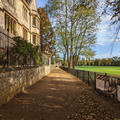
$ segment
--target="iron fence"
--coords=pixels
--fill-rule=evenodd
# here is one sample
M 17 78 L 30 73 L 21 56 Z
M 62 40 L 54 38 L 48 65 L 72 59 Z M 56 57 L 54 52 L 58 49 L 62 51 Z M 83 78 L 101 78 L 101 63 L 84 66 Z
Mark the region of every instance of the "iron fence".
M 7 68 L 20 67 L 36 66 L 37 65 L 35 61 L 36 60 L 31 59 L 31 57 L 29 56 L 23 56 L 23 58 L 19 58 L 19 56 L 16 56 L 12 54 L 11 49 L 15 44 L 15 42 L 12 37 L 10 37 L 9 33 L 2 32 L 0 29 L 0 71 L 2 68 L 2 70 Z
M 120 103 L 120 77 L 117 77 L 109 75 L 105 73 L 100 73 L 87 71 L 81 70 L 70 69 L 63 67 L 60 68 L 69 73 L 70 73 L 75 76 L 81 80 L 82 80 L 92 87 L 95 90 L 100 91 L 98 92 L 102 93 L 107 96 L 110 96 L 115 99 L 119 101 Z
M 10 63 L 10 59 L 9 52 L 10 46 L 11 48 L 14 44 L 14 42 L 13 39 L 8 35 L 10 34 L 5 34 L 4 32 L 0 32 L 0 65 L 4 67 L 7 66 L 8 67 Z

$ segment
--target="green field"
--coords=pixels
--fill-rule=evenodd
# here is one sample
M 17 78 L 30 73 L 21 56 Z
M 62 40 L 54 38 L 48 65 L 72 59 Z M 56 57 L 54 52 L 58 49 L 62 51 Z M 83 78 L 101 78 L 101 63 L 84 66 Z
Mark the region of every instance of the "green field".
M 88 71 L 97 72 L 103 73 L 107 73 L 111 75 L 118 76 L 120 76 L 120 67 L 114 66 L 77 66 L 76 69 Z

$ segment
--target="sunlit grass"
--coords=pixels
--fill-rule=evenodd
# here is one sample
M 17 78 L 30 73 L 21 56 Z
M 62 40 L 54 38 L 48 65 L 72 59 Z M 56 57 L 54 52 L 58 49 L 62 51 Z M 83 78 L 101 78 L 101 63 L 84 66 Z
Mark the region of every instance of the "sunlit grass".
M 76 69 L 88 71 L 96 72 L 105 73 L 113 75 L 120 76 L 120 66 L 77 66 Z

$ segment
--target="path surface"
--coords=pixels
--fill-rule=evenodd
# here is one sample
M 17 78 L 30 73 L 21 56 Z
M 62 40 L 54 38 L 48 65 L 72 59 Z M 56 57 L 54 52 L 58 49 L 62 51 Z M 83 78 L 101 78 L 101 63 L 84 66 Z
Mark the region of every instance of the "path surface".
M 5 105 L 0 108 L 0 120 L 120 120 L 120 107 L 116 104 L 111 104 L 111 101 L 108 101 L 95 92 L 89 87 L 84 83 L 73 76 L 59 69 L 55 69 L 57 70 L 51 71 L 53 72 L 46 77 L 45 77 L 37 83 L 34 85 L 28 88 L 25 92 L 18 95 L 13 98 L 9 103 Z

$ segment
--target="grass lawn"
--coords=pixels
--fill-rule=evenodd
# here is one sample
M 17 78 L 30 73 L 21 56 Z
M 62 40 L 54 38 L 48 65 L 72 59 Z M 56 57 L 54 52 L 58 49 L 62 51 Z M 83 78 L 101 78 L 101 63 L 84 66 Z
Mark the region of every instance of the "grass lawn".
M 120 76 L 120 67 L 118 66 L 119 67 L 115 66 L 77 66 L 76 69 L 88 71 L 98 72 L 102 73 L 106 73 L 116 76 Z

